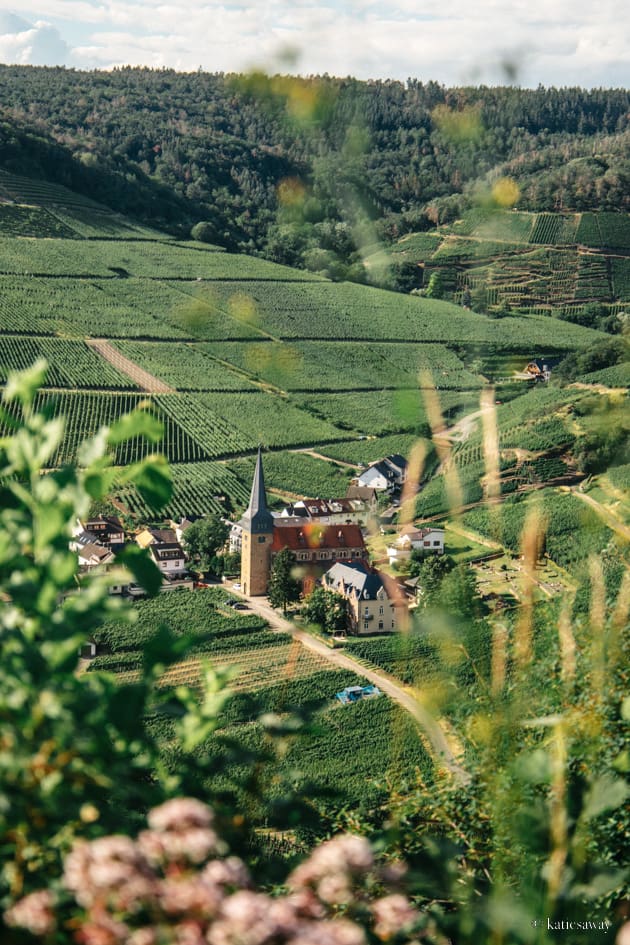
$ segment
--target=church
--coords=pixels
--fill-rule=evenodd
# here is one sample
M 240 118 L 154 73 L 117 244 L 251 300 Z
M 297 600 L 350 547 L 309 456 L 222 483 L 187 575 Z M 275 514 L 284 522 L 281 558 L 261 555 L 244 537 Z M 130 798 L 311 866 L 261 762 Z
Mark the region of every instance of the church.
M 357 524 L 320 524 L 275 516 L 267 506 L 261 451 L 259 447 L 248 508 L 238 523 L 242 530 L 241 569 L 241 587 L 246 596 L 262 596 L 266 594 L 273 561 L 276 554 L 285 548 L 290 550 L 303 576 L 302 581 L 304 593 L 309 593 L 317 579 L 335 563 L 367 562 L 368 555 L 361 529 Z

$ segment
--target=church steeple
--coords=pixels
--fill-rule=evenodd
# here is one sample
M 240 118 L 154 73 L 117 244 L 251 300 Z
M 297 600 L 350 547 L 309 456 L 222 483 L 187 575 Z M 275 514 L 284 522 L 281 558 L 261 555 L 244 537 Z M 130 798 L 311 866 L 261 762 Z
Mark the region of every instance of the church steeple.
M 273 517 L 267 506 L 261 450 L 259 446 L 252 486 L 249 504 L 239 523 L 245 529 L 252 533 L 267 533 L 273 530 Z
M 241 574 L 241 586 L 244 593 L 250 596 L 264 595 L 267 590 L 271 561 L 271 546 L 273 541 L 274 519 L 267 505 L 261 451 L 259 446 L 249 504 L 239 523 L 242 529 Z

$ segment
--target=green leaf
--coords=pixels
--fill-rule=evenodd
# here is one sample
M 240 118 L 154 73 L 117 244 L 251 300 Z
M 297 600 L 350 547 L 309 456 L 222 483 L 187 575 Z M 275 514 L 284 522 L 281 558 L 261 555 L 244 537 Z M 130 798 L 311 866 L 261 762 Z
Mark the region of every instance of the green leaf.
M 110 446 L 116 446 L 131 439 L 141 436 L 152 442 L 156 443 L 162 440 L 164 432 L 164 426 L 155 415 L 144 409 L 136 409 L 122 417 L 112 425 L 107 436 L 107 441 Z
M 47 375 L 48 364 L 45 359 L 38 359 L 32 367 L 20 372 L 10 371 L 4 392 L 3 398 L 5 402 L 11 402 L 17 400 L 25 406 L 30 407 L 39 388 L 43 386 Z
M 593 819 L 606 811 L 615 809 L 621 806 L 630 794 L 630 788 L 624 781 L 611 775 L 605 774 L 595 780 L 588 793 L 582 815 L 587 820 Z
M 128 478 L 133 482 L 143 498 L 150 507 L 157 510 L 163 506 L 170 500 L 172 493 L 172 484 L 171 473 L 166 459 L 160 455 L 148 456 L 143 462 L 131 466 L 128 471 Z
M 162 574 L 150 558 L 145 549 L 129 543 L 117 556 L 117 563 L 122 564 L 127 567 L 132 574 L 136 582 L 142 586 L 150 596 L 154 596 L 159 592 L 162 582 Z

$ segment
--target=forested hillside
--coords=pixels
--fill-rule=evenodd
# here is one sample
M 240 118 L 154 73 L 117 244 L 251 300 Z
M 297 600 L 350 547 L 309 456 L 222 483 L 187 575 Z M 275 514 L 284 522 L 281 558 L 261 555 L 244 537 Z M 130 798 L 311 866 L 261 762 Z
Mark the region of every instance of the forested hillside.
M 457 218 L 498 177 L 507 176 L 516 182 L 521 210 L 630 210 L 630 162 L 628 158 L 630 95 L 624 90 L 481 88 L 446 89 L 436 83 L 362 82 L 353 79 L 234 76 L 131 69 L 86 73 L 63 69 L 7 66 L 0 68 L 0 160 L 5 167 L 66 184 L 145 221 L 181 230 L 205 219 L 207 237 L 232 249 L 260 252 L 278 262 L 302 265 L 335 277 L 367 278 L 362 262 L 367 244 Z

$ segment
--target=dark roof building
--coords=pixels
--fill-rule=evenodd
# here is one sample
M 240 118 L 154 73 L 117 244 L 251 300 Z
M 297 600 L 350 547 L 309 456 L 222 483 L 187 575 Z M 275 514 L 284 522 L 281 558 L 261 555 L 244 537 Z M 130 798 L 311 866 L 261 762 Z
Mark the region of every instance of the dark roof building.
M 351 588 L 358 598 L 365 600 L 376 600 L 378 592 L 383 589 L 383 582 L 377 572 L 371 570 L 365 565 L 359 562 L 347 563 L 337 562 L 324 575 L 325 586 L 338 591 L 345 595 Z

